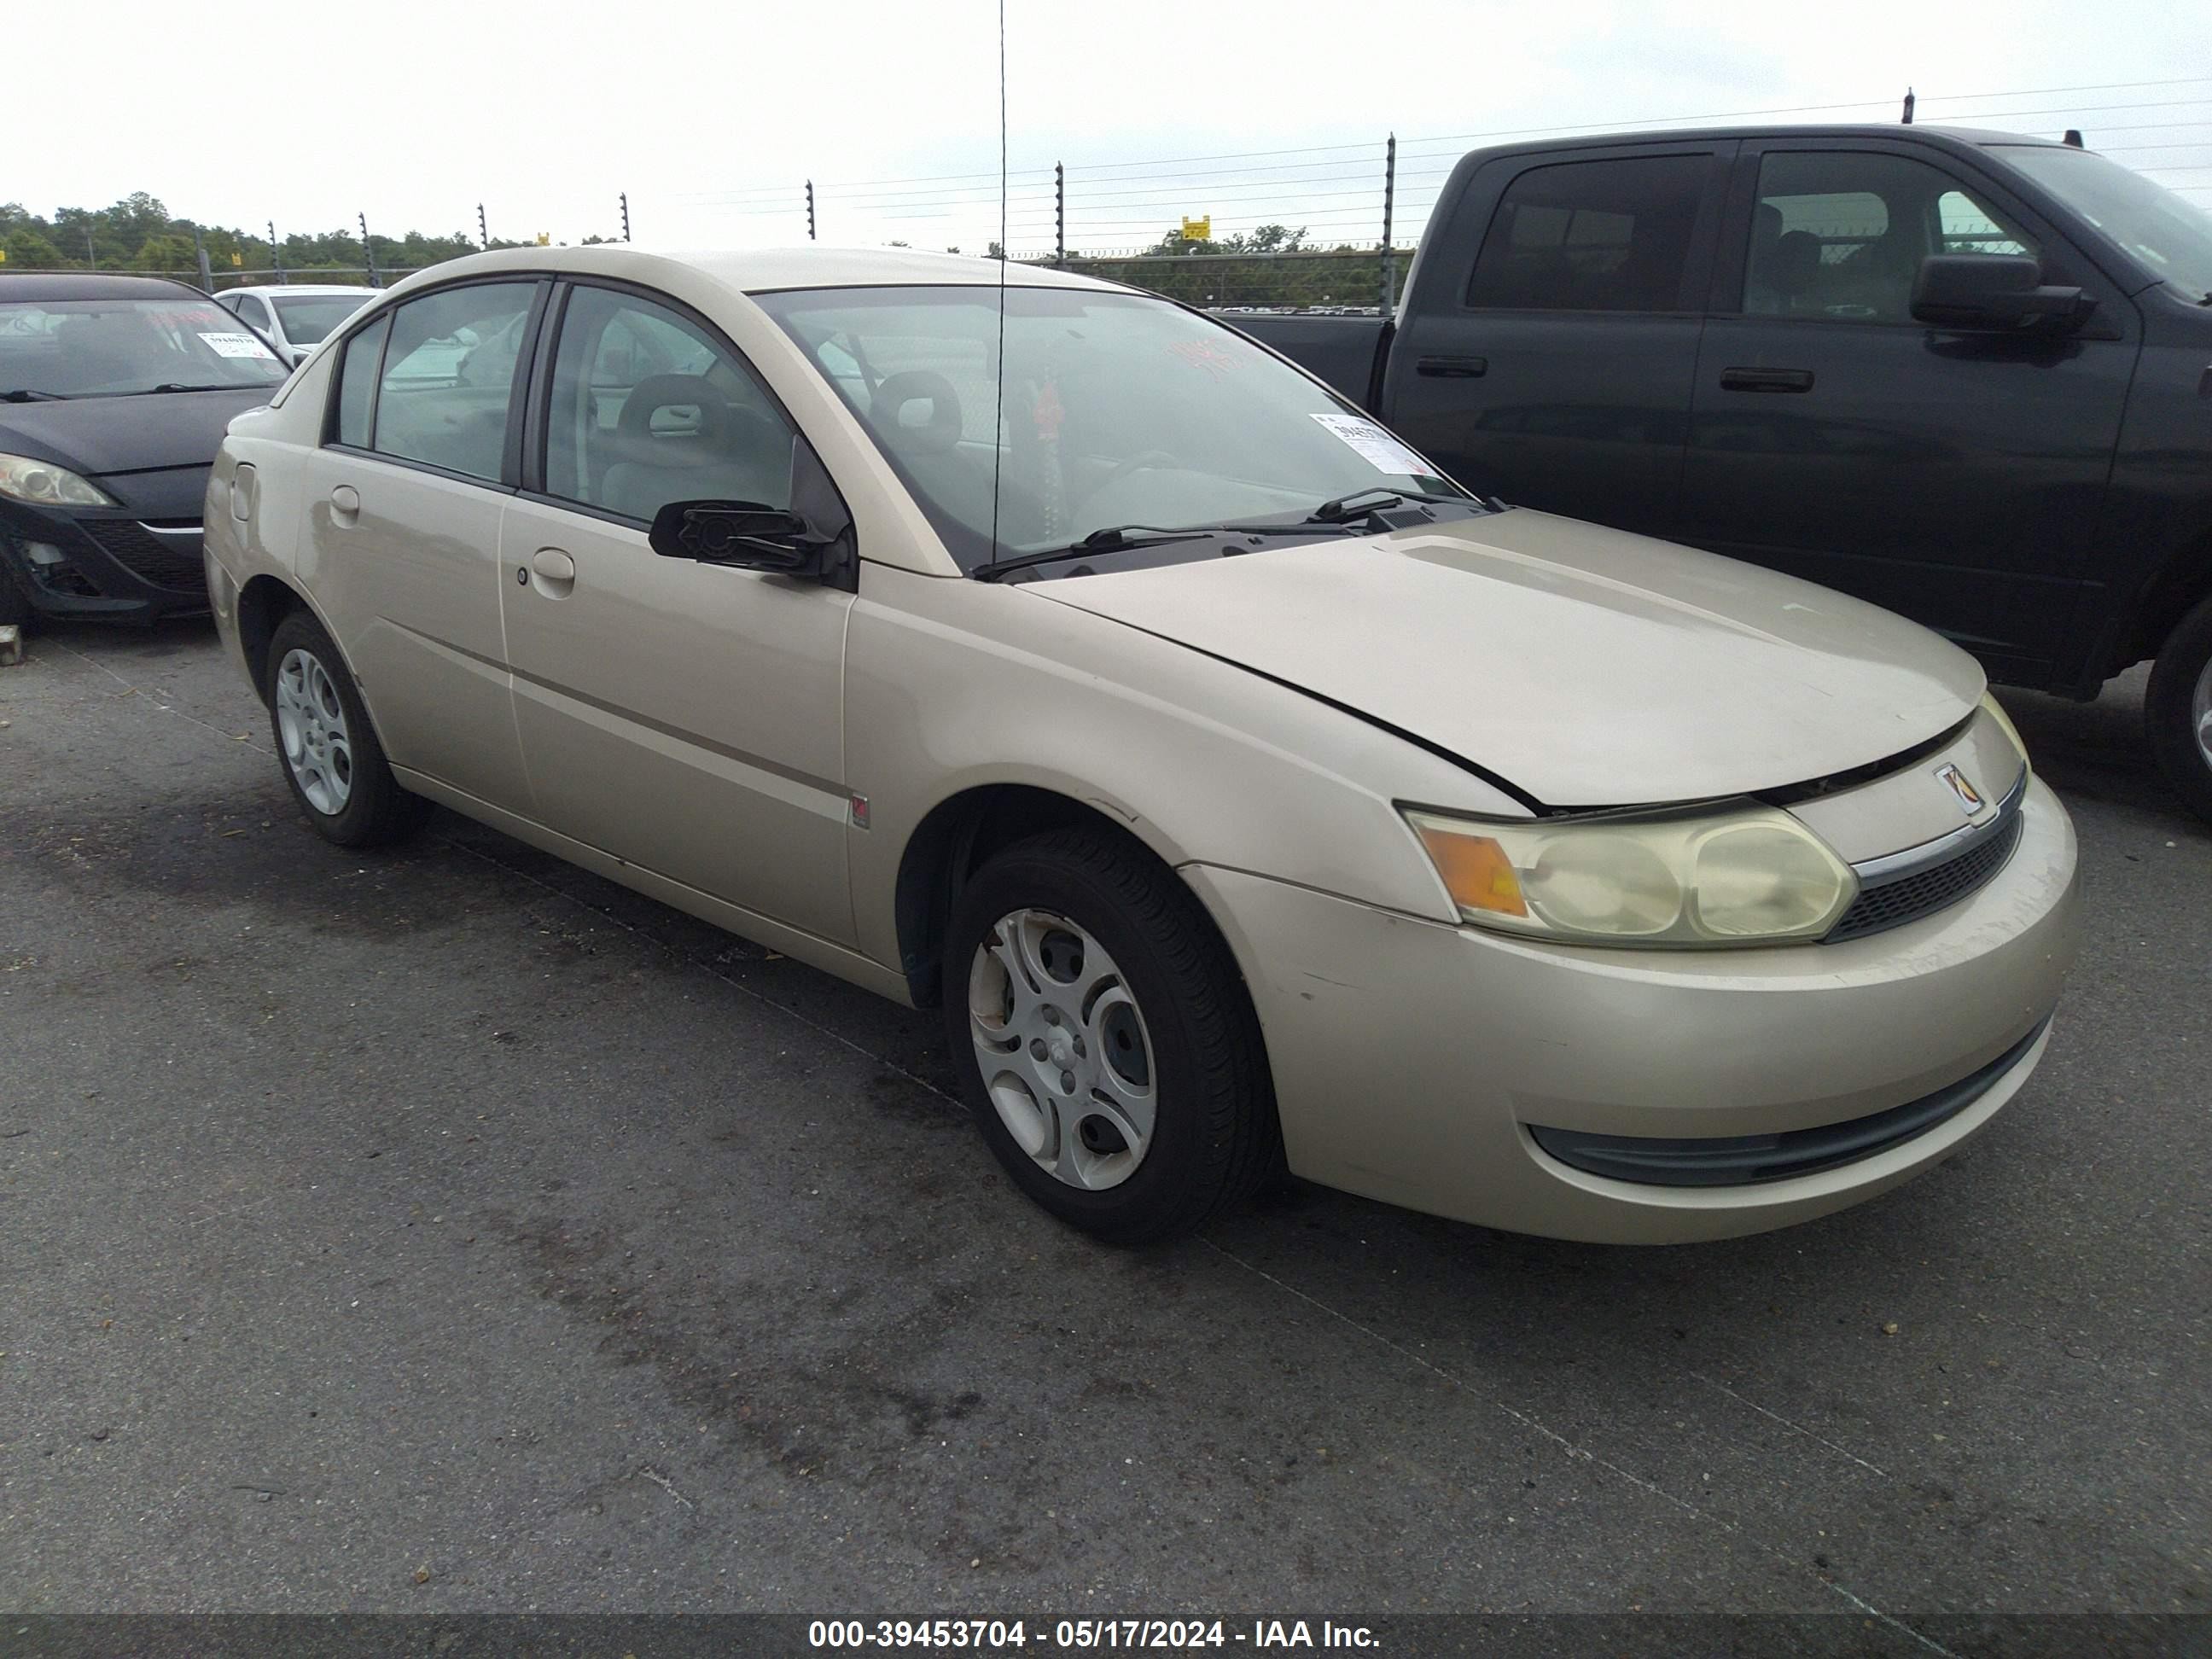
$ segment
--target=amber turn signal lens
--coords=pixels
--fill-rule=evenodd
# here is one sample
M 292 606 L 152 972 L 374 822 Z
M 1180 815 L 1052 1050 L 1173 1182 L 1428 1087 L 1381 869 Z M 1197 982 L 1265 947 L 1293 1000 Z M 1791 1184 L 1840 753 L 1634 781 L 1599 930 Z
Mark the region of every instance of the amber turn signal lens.
M 1462 908 L 1524 918 L 1528 913 L 1516 872 L 1504 848 L 1493 838 L 1448 830 L 1425 823 L 1418 826 L 1420 836 L 1455 903 Z

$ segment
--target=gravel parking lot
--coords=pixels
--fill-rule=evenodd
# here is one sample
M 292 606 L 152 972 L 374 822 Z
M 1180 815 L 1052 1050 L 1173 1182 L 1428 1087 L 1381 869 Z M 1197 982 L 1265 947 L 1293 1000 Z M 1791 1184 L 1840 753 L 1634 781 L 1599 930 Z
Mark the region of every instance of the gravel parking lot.
M 1174 1249 L 1119 1254 L 1060 1229 L 1014 1194 L 953 1102 L 934 1017 L 901 1011 L 447 815 L 398 855 L 349 855 L 314 838 L 290 807 L 260 709 L 200 624 L 139 635 L 55 629 L 0 681 L 0 1603 L 14 1611 L 464 1609 L 1116 1613 L 1228 1610 L 1831 1612 L 1911 1649 L 1936 1615 L 1993 1612 L 2212 1611 L 2211 1212 L 2212 836 L 2163 789 L 2139 740 L 2140 676 L 2089 706 L 2006 698 L 2083 839 L 2091 933 L 2045 1068 L 1986 1135 L 1923 1182 L 1838 1218 L 1759 1239 L 1646 1252 L 1518 1239 L 1299 1188 Z

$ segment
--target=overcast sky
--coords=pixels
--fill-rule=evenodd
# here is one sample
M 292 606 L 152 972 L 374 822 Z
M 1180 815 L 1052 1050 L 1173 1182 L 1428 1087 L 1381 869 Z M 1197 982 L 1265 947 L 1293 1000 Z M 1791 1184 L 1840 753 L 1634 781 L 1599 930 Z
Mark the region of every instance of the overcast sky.
M 365 210 L 374 231 L 473 229 L 480 200 L 497 235 L 616 233 L 616 192 L 627 190 L 640 242 L 727 246 L 804 239 L 803 180 L 822 184 L 822 240 L 979 246 L 996 230 L 995 187 L 986 179 L 878 186 L 863 181 L 986 173 L 999 162 L 996 0 L 817 0 L 772 8 L 710 3 L 489 4 L 467 0 L 198 10 L 108 1 L 38 9 L 35 73 L 10 76 L 0 193 L 43 214 L 144 190 L 201 222 L 304 231 L 340 228 Z M 1394 127 L 1406 144 L 1407 204 L 1418 219 L 1425 175 L 1463 147 L 1446 135 L 1879 100 L 1859 118 L 1891 118 L 1908 82 L 1920 92 L 1922 119 L 2023 111 L 1995 124 L 2048 132 L 2078 125 L 2139 166 L 2194 167 L 2164 181 L 2212 184 L 2212 82 L 2062 96 L 1969 97 L 2165 80 L 2212 68 L 2212 5 L 2170 0 L 2008 0 L 2004 5 L 1874 0 L 1820 9 L 1741 0 L 1303 5 L 1291 0 L 1127 0 L 1084 6 L 1007 0 L 1011 163 L 1023 171 L 1012 246 L 1049 246 L 1048 167 L 1069 164 L 1079 245 L 1146 241 L 1184 210 L 1235 221 L 1271 216 L 1371 239 L 1382 136 Z M 1226 164 L 1174 159 L 1327 146 L 1361 146 Z

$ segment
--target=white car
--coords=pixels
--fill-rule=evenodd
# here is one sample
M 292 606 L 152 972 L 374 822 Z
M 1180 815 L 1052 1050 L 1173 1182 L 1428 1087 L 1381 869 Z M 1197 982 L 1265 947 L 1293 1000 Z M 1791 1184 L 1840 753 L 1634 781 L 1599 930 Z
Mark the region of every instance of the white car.
M 252 326 L 276 344 L 287 364 L 296 364 L 334 330 L 382 290 L 367 287 L 341 285 L 289 284 L 247 286 L 224 290 L 216 295 L 216 301 Z
M 1905 1182 L 1987 1124 L 2036 1068 L 2080 926 L 2073 831 L 1965 652 L 1895 615 L 1766 570 L 1475 495 L 1310 376 L 1226 325 L 1152 295 L 1066 273 L 896 251 L 657 254 L 619 246 L 492 252 L 423 271 L 373 304 L 228 434 L 205 502 L 211 605 L 228 650 L 268 704 L 285 775 L 307 822 L 346 847 L 397 838 L 434 801 L 844 978 L 945 1015 L 946 1042 L 982 1133 L 1020 1188 L 1066 1221 L 1126 1241 L 1194 1228 L 1273 1169 L 1492 1226 L 1591 1240 L 1664 1243 L 1747 1232 L 1820 1216 Z

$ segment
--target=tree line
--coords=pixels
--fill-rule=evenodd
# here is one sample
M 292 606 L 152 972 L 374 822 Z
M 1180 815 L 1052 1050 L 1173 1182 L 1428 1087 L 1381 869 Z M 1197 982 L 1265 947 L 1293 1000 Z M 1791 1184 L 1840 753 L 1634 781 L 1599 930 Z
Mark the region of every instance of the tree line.
M 198 275 L 197 231 L 218 283 L 229 270 L 361 272 L 371 252 L 380 271 L 412 270 L 479 250 L 479 242 L 464 231 L 439 235 L 411 230 L 395 237 L 372 232 L 368 246 L 350 229 L 285 234 L 273 247 L 267 236 L 172 216 L 162 201 L 145 192 L 136 192 L 105 209 L 60 208 L 50 218 L 32 213 L 19 203 L 0 203 L 0 270 L 13 271 L 100 269 Z M 496 248 L 532 245 L 493 237 L 488 246 Z M 588 244 L 615 240 L 595 234 L 582 239 Z

